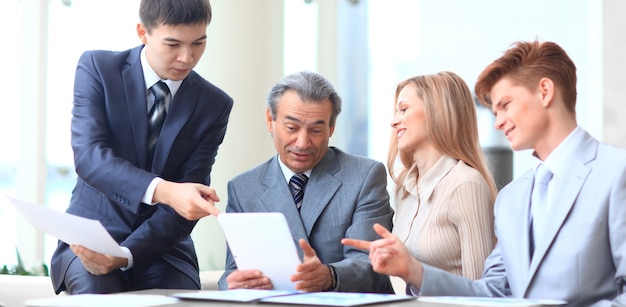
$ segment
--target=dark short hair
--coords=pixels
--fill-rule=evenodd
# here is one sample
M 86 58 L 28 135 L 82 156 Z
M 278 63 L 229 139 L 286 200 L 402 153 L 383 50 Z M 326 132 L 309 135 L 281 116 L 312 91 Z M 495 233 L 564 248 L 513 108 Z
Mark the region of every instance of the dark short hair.
M 531 42 L 520 41 L 515 43 L 499 58 L 487 66 L 479 76 L 475 85 L 475 93 L 480 102 L 487 106 L 491 107 L 490 91 L 497 82 L 504 78 L 510 78 L 515 83 L 534 89 L 540 79 L 546 77 L 553 81 L 560 92 L 567 109 L 574 113 L 577 93 L 576 86 L 577 79 L 576 74 L 576 66 L 564 50 L 554 42 L 540 42 L 536 40 Z
M 315 103 L 324 101 L 330 99 L 332 106 L 332 111 L 329 125 L 334 128 L 337 116 L 341 113 L 342 101 L 331 82 L 320 74 L 308 71 L 302 71 L 288 75 L 283 78 L 276 84 L 270 90 L 266 100 L 266 104 L 271 113 L 272 119 L 276 120 L 278 104 L 278 100 L 282 97 L 283 94 L 289 90 L 295 91 L 303 101 Z
M 141 0 L 139 14 L 141 22 L 149 33 L 156 27 L 160 25 L 191 25 L 204 23 L 209 24 L 211 20 L 212 14 L 211 6 L 209 0 Z

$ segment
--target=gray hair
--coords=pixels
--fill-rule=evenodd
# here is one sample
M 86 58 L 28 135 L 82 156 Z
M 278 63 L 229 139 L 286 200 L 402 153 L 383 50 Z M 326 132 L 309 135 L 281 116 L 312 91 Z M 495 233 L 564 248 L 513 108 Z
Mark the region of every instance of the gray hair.
M 278 104 L 278 100 L 282 97 L 283 94 L 289 90 L 294 90 L 303 101 L 311 103 L 318 103 L 327 99 L 331 100 L 332 108 L 332 112 L 330 120 L 330 127 L 334 127 L 338 116 L 341 111 L 341 107 L 342 101 L 331 82 L 318 73 L 306 71 L 300 71 L 286 76 L 273 86 L 269 92 L 267 97 L 266 104 L 270 111 L 273 120 L 276 120 Z

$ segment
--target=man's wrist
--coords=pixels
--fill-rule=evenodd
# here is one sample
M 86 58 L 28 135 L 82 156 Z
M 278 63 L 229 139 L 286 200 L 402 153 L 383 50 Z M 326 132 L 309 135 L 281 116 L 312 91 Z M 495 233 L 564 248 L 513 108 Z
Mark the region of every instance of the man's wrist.
M 336 290 L 337 286 L 337 274 L 335 269 L 334 266 L 327 264 L 325 265 L 329 270 L 332 282 L 330 288 L 329 288 L 324 291 L 332 291 Z

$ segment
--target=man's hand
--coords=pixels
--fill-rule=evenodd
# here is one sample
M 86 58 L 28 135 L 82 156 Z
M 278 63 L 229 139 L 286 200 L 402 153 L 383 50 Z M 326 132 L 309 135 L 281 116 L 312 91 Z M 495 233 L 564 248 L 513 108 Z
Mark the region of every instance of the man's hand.
M 217 216 L 220 212 L 213 203 L 220 200 L 213 188 L 202 184 L 194 183 L 179 183 L 163 180 L 157 186 L 154 193 L 153 200 L 155 202 L 167 205 L 171 207 L 180 215 L 188 220 L 196 220 L 209 215 Z
M 264 276 L 261 271 L 255 270 L 235 270 L 227 277 L 228 289 L 237 289 L 241 288 L 248 289 L 259 289 L 268 290 L 273 289 L 273 285 L 268 277 Z
M 421 288 L 423 273 L 423 267 L 409 252 L 407 248 L 396 236 L 392 234 L 384 227 L 379 224 L 374 224 L 374 230 L 383 238 L 372 242 L 345 238 L 341 240 L 342 244 L 365 250 L 369 250 L 369 257 L 374 271 L 383 274 L 396 276 L 400 277 L 410 284 L 417 288 Z
M 304 253 L 303 263 L 298 265 L 296 269 L 296 273 L 292 275 L 290 280 L 298 283 L 294 286 L 296 290 L 307 292 L 318 292 L 328 290 L 332 285 L 332 275 L 330 271 L 320 260 L 317 256 L 315 251 L 304 239 L 300 239 L 299 244 Z
M 70 249 L 76 254 L 88 272 L 94 275 L 105 275 L 113 271 L 126 266 L 128 263 L 128 259 L 106 255 L 95 252 L 80 245 L 70 245 Z

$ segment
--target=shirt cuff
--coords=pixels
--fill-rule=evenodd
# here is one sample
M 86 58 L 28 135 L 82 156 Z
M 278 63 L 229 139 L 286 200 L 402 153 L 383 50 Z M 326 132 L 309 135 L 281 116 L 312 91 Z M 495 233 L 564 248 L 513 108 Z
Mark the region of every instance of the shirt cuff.
M 159 177 L 155 177 L 150 183 L 146 190 L 144 195 L 142 199 L 142 202 L 149 205 L 154 205 L 157 203 L 152 201 L 154 194 L 155 191 L 157 186 L 163 179 Z
M 133 257 L 131 252 L 128 248 L 124 246 L 120 246 L 127 256 L 128 261 L 127 266 L 120 268 L 120 270 L 125 271 L 126 271 L 132 268 L 134 265 Z

